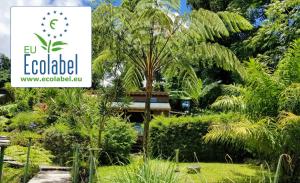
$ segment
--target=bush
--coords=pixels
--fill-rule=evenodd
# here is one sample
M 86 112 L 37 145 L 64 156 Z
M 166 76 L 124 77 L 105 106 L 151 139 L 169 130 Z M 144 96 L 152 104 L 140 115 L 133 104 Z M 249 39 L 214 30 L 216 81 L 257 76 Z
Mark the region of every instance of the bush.
M 3 183 L 18 183 L 22 182 L 23 172 L 24 174 L 24 169 L 20 169 L 14 168 L 4 167 L 3 172 Z
M 88 142 L 88 137 L 83 135 L 75 130 L 72 129 L 67 125 L 61 122 L 59 122 L 45 130 L 44 134 L 43 135 L 44 143 L 44 147 L 48 150 L 49 150 L 55 155 L 54 162 L 61 164 L 64 164 L 69 161 L 73 154 L 73 150 L 75 145 L 78 144 L 82 145 L 85 148 Z
M 21 131 L 24 130 L 34 130 L 42 128 L 46 123 L 47 117 L 48 116 L 42 113 L 33 111 L 34 112 L 24 112 L 18 113 L 15 117 L 11 119 L 11 123 L 9 126 L 9 130 L 12 130 L 17 129 Z
M 4 131 L 4 130 L 6 126 L 9 121 L 9 119 L 3 116 L 0 116 L 0 131 Z
M 0 108 L 0 116 L 4 116 L 10 118 L 14 116 L 17 112 L 18 108 L 17 110 L 17 105 L 15 104 L 10 104 L 2 106 Z
M 282 93 L 281 92 L 279 103 L 279 110 L 282 110 L 291 112 L 295 114 L 300 115 L 300 84 L 296 83 L 289 85 Z
M 11 131 L 13 132 L 5 133 L 4 132 L 4 136 L 6 136 L 10 138 L 11 145 L 15 145 L 26 146 L 28 145 L 29 139 L 30 137 L 32 140 L 32 145 L 40 145 L 42 139 L 42 135 L 39 134 L 31 131 L 20 131 L 22 132 L 16 131 Z
M 137 137 L 137 134 L 132 125 L 118 118 L 110 118 L 106 123 L 107 125 L 104 131 L 104 136 L 102 142 L 103 146 L 103 153 L 101 153 L 101 155 L 100 160 L 102 164 L 117 163 L 128 163 L 130 151 L 133 144 L 134 144 Z
M 52 163 L 52 160 L 53 156 L 50 151 L 48 151 L 40 147 L 36 146 L 32 146 L 30 152 L 30 161 L 31 165 L 50 164 Z M 24 163 L 26 162 L 27 154 L 27 147 L 25 147 L 17 145 L 12 145 L 14 146 L 9 146 L 5 151 L 5 153 L 6 155 L 11 157 L 15 160 L 19 162 Z
M 229 113 L 227 114 L 198 116 L 194 117 L 190 116 L 184 117 L 172 117 L 166 118 L 161 116 L 154 119 L 151 123 L 151 134 L 150 132 L 152 156 L 156 157 L 160 157 L 168 159 L 174 158 L 175 154 L 175 149 L 180 149 L 179 158 L 180 161 L 197 161 L 194 155 L 194 151 L 199 161 L 225 161 L 225 155 L 228 154 L 236 161 L 240 161 L 245 152 L 238 152 L 234 151 L 231 147 L 227 146 L 222 146 L 219 144 L 206 144 L 202 138 L 208 131 L 210 125 L 215 122 L 220 122 L 227 123 L 231 121 L 239 120 L 240 116 L 233 113 Z

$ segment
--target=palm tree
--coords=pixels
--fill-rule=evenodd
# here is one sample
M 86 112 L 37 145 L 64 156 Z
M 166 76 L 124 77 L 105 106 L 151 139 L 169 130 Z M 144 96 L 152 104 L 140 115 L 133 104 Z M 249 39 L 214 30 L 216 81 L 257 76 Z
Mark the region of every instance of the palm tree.
M 192 67 L 191 62 L 199 62 L 208 67 L 216 66 L 231 71 L 236 71 L 242 75 L 243 70 L 237 57 L 227 48 L 217 43 L 217 40 L 243 30 L 248 30 L 252 28 L 251 24 L 240 15 L 228 12 L 223 12 L 215 13 L 207 10 L 201 9 L 197 11 L 193 11 L 188 15 L 178 15 L 180 0 L 140 0 L 133 3 L 124 2 L 120 7 L 114 7 L 110 4 L 104 4 L 98 7 L 93 14 L 93 29 L 97 47 L 94 53 L 94 67 L 101 71 L 105 70 L 102 64 L 116 62 L 121 64 L 120 71 L 124 76 L 124 85 L 128 90 L 140 88 L 142 81 L 146 81 L 145 88 L 146 95 L 143 146 L 146 157 L 149 153 L 148 143 L 149 141 L 149 124 L 151 119 L 150 104 L 153 88 L 154 77 L 157 72 L 166 77 L 171 74 L 180 76 L 182 87 L 196 99 L 200 94 L 201 88 L 201 80 L 197 76 Z M 106 53 L 107 57 L 102 56 Z M 102 46 L 107 43 L 106 47 Z

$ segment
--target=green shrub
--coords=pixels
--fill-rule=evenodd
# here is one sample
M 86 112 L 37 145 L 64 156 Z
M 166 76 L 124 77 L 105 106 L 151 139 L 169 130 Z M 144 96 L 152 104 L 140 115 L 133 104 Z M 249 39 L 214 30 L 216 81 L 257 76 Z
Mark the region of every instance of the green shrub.
M 6 135 L 4 136 L 8 136 L 10 139 L 11 144 L 14 145 L 27 146 L 30 138 L 32 139 L 32 145 L 40 145 L 42 139 L 42 135 L 39 134 L 31 131 L 20 131 L 22 132 L 17 131 L 13 131 L 9 133 L 4 134 Z
M 36 146 L 32 146 L 30 152 L 30 161 L 31 165 L 50 164 L 52 163 L 52 160 L 53 156 L 50 151 L 48 151 L 40 147 Z M 19 162 L 24 163 L 26 162 L 27 154 L 27 147 L 25 147 L 17 145 L 12 145 L 14 146 L 9 146 L 5 151 L 5 153 L 6 155 L 11 157 L 15 160 Z
M 20 169 L 4 167 L 3 172 L 4 172 L 3 177 L 3 183 L 20 183 L 22 180 L 24 169 Z
M 243 156 L 243 153 L 233 151 L 229 146 L 222 146 L 219 144 L 206 144 L 202 138 L 208 132 L 209 126 L 213 123 L 220 123 L 218 122 L 227 123 L 233 121 L 239 120 L 240 116 L 236 114 L 232 113 L 226 114 L 197 116 L 195 117 L 190 116 L 184 117 L 170 117 L 168 118 L 160 116 L 151 121 L 151 134 L 150 132 L 152 156 L 156 157 L 160 157 L 168 159 L 174 158 L 175 154 L 175 149 L 180 149 L 179 158 L 180 161 L 197 161 L 194 155 L 194 151 L 199 161 L 225 161 L 225 155 L 228 154 L 233 157 L 236 162 L 242 159 L 239 155 Z
M 298 83 L 294 83 L 289 86 L 281 93 L 279 101 L 279 110 L 282 110 L 291 112 L 295 114 L 300 115 L 300 84 Z
M 131 150 L 132 145 L 134 144 L 137 137 L 137 134 L 132 125 L 118 118 L 110 118 L 106 123 L 107 125 L 104 131 L 104 136 L 102 142 L 103 153 L 101 153 L 101 158 L 100 156 L 101 162 L 102 164 L 115 163 L 127 163 L 129 159 L 129 155 Z
M 34 130 L 42 128 L 46 123 L 47 117 L 48 116 L 44 114 L 39 112 L 34 111 L 32 112 L 24 112 L 18 113 L 15 117 L 11 119 L 11 123 L 9 126 L 9 130 L 13 130 L 15 129 L 22 130 Z
M 0 131 L 4 131 L 4 130 L 6 126 L 9 121 L 9 119 L 3 116 L 0 116 Z
M 73 150 L 75 145 L 78 144 L 82 145 L 83 147 L 87 147 L 88 141 L 88 137 L 83 135 L 76 130 L 70 128 L 67 124 L 60 122 L 59 122 L 45 130 L 44 135 L 43 133 L 44 145 L 45 149 L 49 150 L 55 155 L 54 162 L 58 163 L 63 164 L 69 161 L 73 154 Z
M 10 104 L 2 106 L 0 108 L 0 116 L 4 116 L 9 118 L 13 117 L 16 113 L 18 109 L 17 110 L 17 105 L 15 104 Z

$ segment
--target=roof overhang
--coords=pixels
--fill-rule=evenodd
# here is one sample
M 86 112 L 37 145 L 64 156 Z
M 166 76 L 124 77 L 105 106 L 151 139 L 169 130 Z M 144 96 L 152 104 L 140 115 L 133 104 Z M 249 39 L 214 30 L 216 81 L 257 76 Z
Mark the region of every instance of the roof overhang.
M 118 102 L 113 102 L 112 105 L 113 108 L 117 108 L 124 109 L 131 111 L 144 111 L 145 109 L 145 102 L 131 102 L 127 105 L 122 104 L 124 103 Z M 151 111 L 170 111 L 171 109 L 171 107 L 169 103 L 151 103 L 150 106 Z

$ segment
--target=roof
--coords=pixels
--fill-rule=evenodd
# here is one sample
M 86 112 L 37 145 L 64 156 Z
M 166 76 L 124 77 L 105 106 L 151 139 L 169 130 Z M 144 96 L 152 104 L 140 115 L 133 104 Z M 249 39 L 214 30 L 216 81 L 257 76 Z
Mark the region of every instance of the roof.
M 150 108 L 151 110 L 162 111 L 170 111 L 171 109 L 171 107 L 169 103 L 152 103 L 150 104 Z M 131 102 L 130 104 L 124 107 L 124 108 L 132 110 L 144 110 L 145 108 L 145 102 Z M 112 104 L 112 108 L 113 107 L 117 108 L 122 106 L 123 104 L 119 102 L 113 102 Z
M 144 91 L 139 91 L 137 92 L 131 92 L 127 94 L 130 96 L 146 96 L 146 92 Z M 169 93 L 165 92 L 154 91 L 153 93 L 152 91 L 152 96 L 168 96 L 168 94 Z

